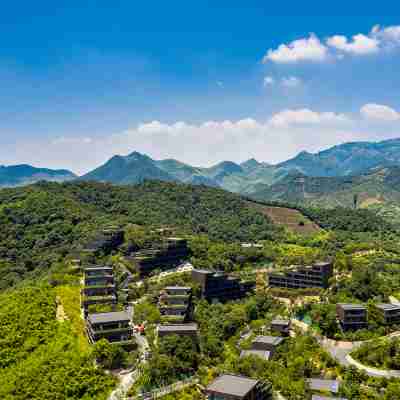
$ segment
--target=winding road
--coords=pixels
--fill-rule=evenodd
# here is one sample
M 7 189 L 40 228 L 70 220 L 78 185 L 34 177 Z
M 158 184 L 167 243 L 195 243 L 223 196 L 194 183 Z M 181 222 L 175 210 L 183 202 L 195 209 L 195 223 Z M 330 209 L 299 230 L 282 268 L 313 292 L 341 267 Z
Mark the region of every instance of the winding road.
M 346 367 L 353 366 L 360 370 L 364 371 L 368 376 L 375 377 L 396 378 L 400 378 L 400 370 L 387 370 L 374 368 L 361 363 L 350 356 L 351 352 L 367 341 L 350 342 L 346 341 L 337 341 L 318 335 L 305 323 L 296 319 L 291 319 L 292 325 L 296 326 L 304 332 L 309 332 L 328 353 L 343 366 Z M 400 336 L 400 332 L 396 332 L 378 339 L 388 338 L 392 339 Z

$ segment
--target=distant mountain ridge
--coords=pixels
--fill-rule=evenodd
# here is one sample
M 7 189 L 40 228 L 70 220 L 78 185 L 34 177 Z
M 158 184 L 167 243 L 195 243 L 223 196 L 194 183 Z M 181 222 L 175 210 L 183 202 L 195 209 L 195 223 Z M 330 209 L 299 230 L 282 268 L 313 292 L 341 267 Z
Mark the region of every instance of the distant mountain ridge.
M 201 184 L 222 188 L 234 192 L 246 194 L 256 193 L 264 189 L 265 185 L 273 185 L 289 175 L 298 174 L 313 177 L 340 177 L 360 174 L 372 168 L 400 165 L 400 139 L 378 142 L 355 142 L 342 144 L 314 154 L 303 151 L 293 158 L 276 165 L 260 162 L 252 158 L 240 164 L 230 161 L 223 161 L 211 167 L 196 167 L 173 159 L 155 160 L 146 155 L 134 152 L 126 156 L 115 156 L 98 168 L 80 178 L 82 180 L 92 180 L 122 184 L 135 184 L 147 179 L 182 182 L 190 184 Z
M 43 168 L 38 168 L 24 164 L 19 165 L 7 166 L 0 166 L 0 187 L 9 187 L 20 186 L 34 183 L 42 180 L 60 182 L 75 179 L 77 176 L 73 173 L 71 171 L 62 169 L 58 170 Z
M 134 184 L 149 180 L 156 180 L 219 187 L 229 191 L 249 195 L 264 193 L 271 187 L 276 190 L 275 184 L 285 185 L 285 178 L 300 174 L 308 177 L 329 178 L 334 178 L 359 175 L 363 174 L 374 168 L 400 166 L 400 138 L 378 142 L 354 142 L 341 144 L 314 154 L 304 151 L 300 153 L 295 157 L 275 165 L 258 161 L 253 158 L 239 164 L 231 161 L 223 161 L 211 167 L 197 167 L 173 159 L 155 160 L 148 156 L 135 151 L 126 156 L 115 155 L 102 165 L 77 179 L 78 180 L 107 182 L 118 184 Z M 34 182 L 40 178 L 46 180 L 60 180 L 76 178 L 70 171 L 55 171 L 42 169 L 41 172 L 27 173 L 17 180 L 10 172 L 6 173 L 3 166 L 3 177 L 0 186 L 12 186 Z

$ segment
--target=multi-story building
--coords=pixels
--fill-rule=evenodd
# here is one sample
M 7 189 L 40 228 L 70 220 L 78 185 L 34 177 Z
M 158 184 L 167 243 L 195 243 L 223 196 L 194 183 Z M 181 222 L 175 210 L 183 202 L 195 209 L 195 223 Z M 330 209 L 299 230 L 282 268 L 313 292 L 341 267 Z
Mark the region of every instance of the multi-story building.
M 90 305 L 97 304 L 116 304 L 117 300 L 116 291 L 116 286 L 114 280 L 113 271 L 112 267 L 104 266 L 96 266 L 85 268 L 84 273 L 84 287 L 81 292 L 82 300 L 82 305 L 86 315 Z
M 86 321 L 88 336 L 92 343 L 96 342 L 101 339 L 106 339 L 111 343 L 116 343 L 127 344 L 132 340 L 133 332 L 130 315 L 125 310 L 120 312 L 113 312 L 103 313 L 89 314 Z
M 201 289 L 201 296 L 207 300 L 210 301 L 216 300 L 223 301 L 238 299 L 243 297 L 254 288 L 254 282 L 241 282 L 239 278 L 230 276 L 222 272 L 218 272 L 207 270 L 194 269 L 192 272 L 192 279 L 200 285 Z
M 343 330 L 354 330 L 358 329 L 367 328 L 367 310 L 365 306 L 358 304 L 348 304 L 340 303 L 336 305 L 337 317 Z
M 164 238 L 161 244 L 149 249 L 145 249 L 136 252 L 126 258 L 136 265 L 138 271 L 141 276 L 146 276 L 156 269 L 166 269 L 178 266 L 180 264 L 188 258 L 189 252 L 186 239 L 180 238 Z
M 272 385 L 268 382 L 258 380 L 242 376 L 227 374 L 225 374 L 218 377 L 210 384 L 206 387 L 205 392 L 208 400 L 268 400 L 272 399 Z
M 329 285 L 329 280 L 333 274 L 333 262 L 319 262 L 309 266 L 294 266 L 281 273 L 275 272 L 268 273 L 268 282 L 270 287 L 275 288 L 302 289 L 309 288 L 327 288 Z
M 385 324 L 390 325 L 400 324 L 400 305 L 392 304 L 377 304 L 375 307 L 380 314 Z
M 193 337 L 191 338 L 197 339 L 198 331 L 198 327 L 196 323 L 188 323 L 184 324 L 163 324 L 157 326 L 157 333 L 158 339 L 169 335 L 188 336 Z
M 84 251 L 88 253 L 98 253 L 100 252 L 109 253 L 114 250 L 123 243 L 124 239 L 124 231 L 118 227 L 112 226 L 105 228 L 100 232 L 97 235 L 93 240 L 86 244 Z
M 179 323 L 183 322 L 190 317 L 192 310 L 192 291 L 191 287 L 173 286 L 168 286 L 163 289 L 160 293 L 158 304 L 159 309 L 164 322 L 174 322 Z

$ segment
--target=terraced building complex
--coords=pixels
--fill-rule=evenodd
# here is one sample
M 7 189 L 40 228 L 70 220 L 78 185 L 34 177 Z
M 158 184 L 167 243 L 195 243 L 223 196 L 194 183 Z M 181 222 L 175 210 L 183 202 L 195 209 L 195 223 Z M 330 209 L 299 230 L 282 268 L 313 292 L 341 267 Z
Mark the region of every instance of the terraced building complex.
M 163 322 L 173 322 L 180 323 L 185 322 L 185 320 L 189 318 L 192 311 L 192 290 L 190 287 L 174 286 L 168 286 L 163 289 L 160 293 L 158 304 L 159 309 L 162 317 Z
M 283 272 L 274 272 L 268 273 L 268 283 L 270 287 L 275 288 L 302 289 L 309 288 L 327 288 L 329 285 L 329 280 L 333 275 L 333 262 L 319 262 L 309 266 L 294 266 Z
M 96 304 L 116 304 L 117 300 L 116 289 L 113 273 L 113 268 L 106 266 L 92 266 L 84 269 L 84 287 L 81 292 L 82 300 L 82 306 L 86 315 L 87 315 L 89 306 Z
M 189 252 L 186 239 L 180 238 L 165 238 L 161 244 L 149 249 L 145 249 L 134 253 L 130 256 L 126 257 L 126 259 L 132 262 L 136 267 L 141 277 L 146 276 L 156 269 L 165 269 L 177 266 L 188 258 Z

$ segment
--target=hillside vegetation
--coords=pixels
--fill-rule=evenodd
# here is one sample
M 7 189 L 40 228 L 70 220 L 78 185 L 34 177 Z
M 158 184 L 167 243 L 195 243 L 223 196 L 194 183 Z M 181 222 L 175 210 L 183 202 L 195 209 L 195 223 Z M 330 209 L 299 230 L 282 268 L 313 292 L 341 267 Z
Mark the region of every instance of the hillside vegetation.
M 1 273 L 0 288 L 5 288 L 17 283 L 26 277 L 36 277 L 47 271 L 52 264 L 63 259 L 66 254 L 80 247 L 103 227 L 112 224 L 166 225 L 178 227 L 184 233 L 198 233 L 207 234 L 211 239 L 229 242 L 268 239 L 279 235 L 279 231 L 270 220 L 255 210 L 249 208 L 242 199 L 235 195 L 222 190 L 205 187 L 153 181 L 134 186 L 115 186 L 107 184 L 78 182 L 61 184 L 51 183 L 42 183 L 23 188 L 5 189 L 0 191 L 0 269 Z
M 108 394 L 115 383 L 113 378 L 94 366 L 92 356 L 88 350 L 84 351 L 79 346 L 79 342 L 68 321 L 61 323 L 56 320 L 56 300 L 55 293 L 50 287 L 29 287 L 0 294 L 0 398 L 6 400 L 29 400 L 88 399 L 105 400 Z M 79 297 L 74 300 L 79 303 Z

